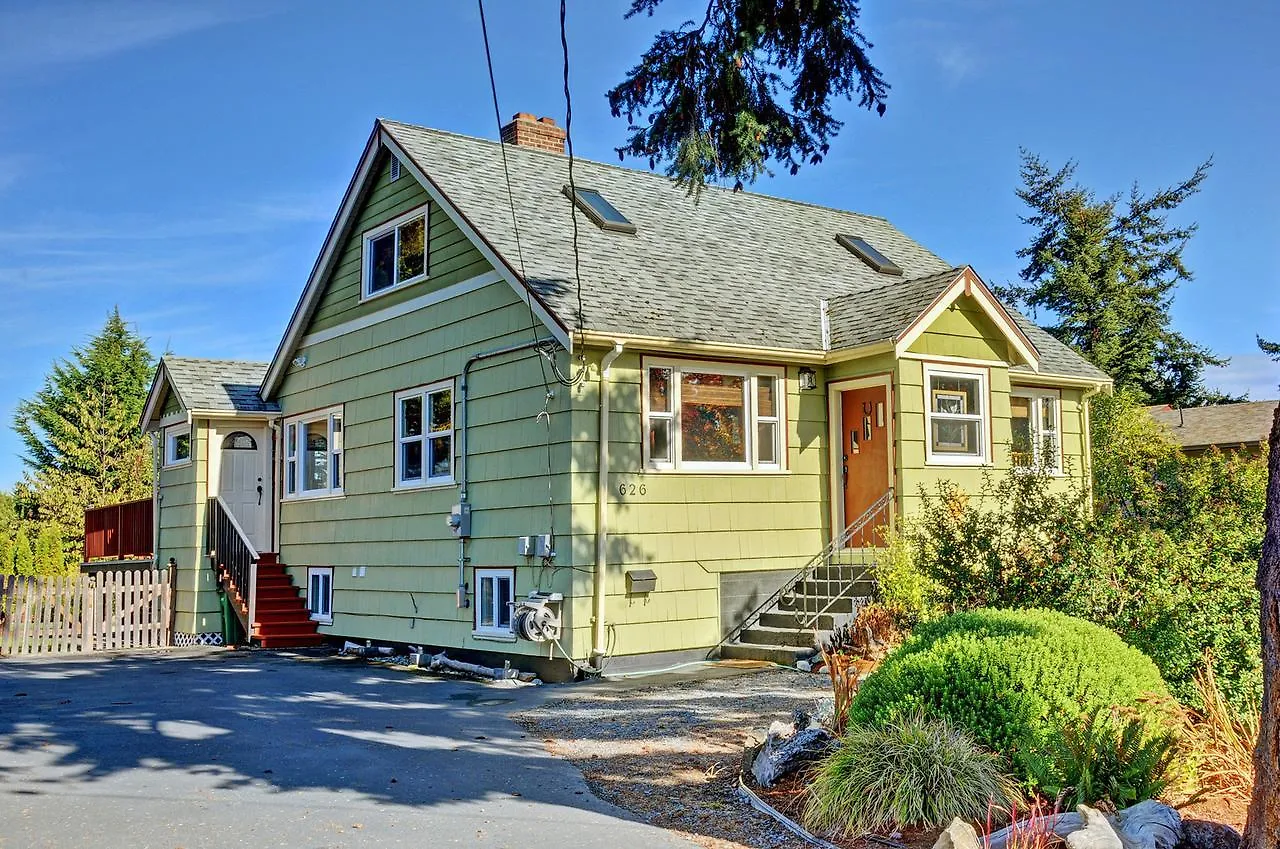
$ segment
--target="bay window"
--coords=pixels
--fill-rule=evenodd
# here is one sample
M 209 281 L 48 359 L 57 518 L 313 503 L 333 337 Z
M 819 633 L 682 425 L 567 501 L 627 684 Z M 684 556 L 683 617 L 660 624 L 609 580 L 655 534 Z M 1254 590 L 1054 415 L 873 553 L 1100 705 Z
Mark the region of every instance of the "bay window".
M 926 422 L 926 458 L 928 463 L 942 465 L 985 465 L 988 461 L 988 442 L 990 430 L 987 370 L 962 366 L 939 367 L 926 365 L 924 371 Z
M 1040 470 L 1052 474 L 1062 473 L 1062 449 L 1060 435 L 1060 392 L 1053 390 L 1014 387 L 1011 391 L 1011 460 L 1014 467 Z
M 777 470 L 782 469 L 785 383 L 783 370 L 777 368 L 706 363 L 645 360 L 643 375 L 645 438 L 645 465 L 655 469 L 707 470 Z
M 305 414 L 285 421 L 285 499 L 338 495 L 343 493 L 343 415 L 340 407 Z

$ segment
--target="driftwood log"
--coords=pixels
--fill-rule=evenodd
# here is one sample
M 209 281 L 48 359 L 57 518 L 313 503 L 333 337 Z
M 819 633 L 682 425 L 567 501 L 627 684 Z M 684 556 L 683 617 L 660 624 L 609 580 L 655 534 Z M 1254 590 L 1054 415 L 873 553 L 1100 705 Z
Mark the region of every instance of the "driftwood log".
M 810 724 L 808 716 L 804 714 L 803 719 L 792 723 L 776 722 L 769 728 L 763 743 L 758 750 L 751 765 L 752 776 L 760 787 L 769 788 L 780 778 L 824 757 L 838 747 L 838 741 L 830 731 L 820 725 Z
M 1019 831 L 1044 829 L 1062 837 L 1072 849 L 1175 849 L 1181 838 L 1181 817 L 1174 808 L 1149 799 L 1109 817 L 1086 805 L 1078 805 L 1078 812 L 1054 814 L 1020 822 L 1015 826 Z M 1006 849 L 1015 827 L 1011 826 L 991 834 L 986 842 L 986 849 Z M 974 849 L 974 847 L 957 845 L 954 849 Z M 981 849 L 983 843 L 979 840 L 975 845 Z M 951 849 L 936 845 L 934 849 Z

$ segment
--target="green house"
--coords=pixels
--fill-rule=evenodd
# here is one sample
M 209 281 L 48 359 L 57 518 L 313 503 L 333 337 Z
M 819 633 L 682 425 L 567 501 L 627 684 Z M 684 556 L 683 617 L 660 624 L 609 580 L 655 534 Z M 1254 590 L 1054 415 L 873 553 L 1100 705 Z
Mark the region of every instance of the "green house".
M 157 558 L 179 570 L 177 630 L 185 642 L 217 642 L 220 580 L 255 638 L 265 645 L 299 645 L 323 639 L 425 646 L 565 676 L 578 666 L 655 667 L 709 655 L 791 659 L 860 602 L 884 527 L 918 507 L 920 491 L 946 478 L 974 490 L 987 472 L 1032 465 L 1064 478 L 1089 473 L 1088 396 L 1109 389 L 1110 379 L 995 296 L 974 269 L 941 259 L 882 218 L 749 193 L 707 188 L 696 201 L 660 175 L 582 160 L 569 162 L 556 124 L 521 113 L 503 131 L 504 144 L 385 120 L 376 122 L 310 277 L 270 364 L 163 359 L 142 422 L 159 444 Z

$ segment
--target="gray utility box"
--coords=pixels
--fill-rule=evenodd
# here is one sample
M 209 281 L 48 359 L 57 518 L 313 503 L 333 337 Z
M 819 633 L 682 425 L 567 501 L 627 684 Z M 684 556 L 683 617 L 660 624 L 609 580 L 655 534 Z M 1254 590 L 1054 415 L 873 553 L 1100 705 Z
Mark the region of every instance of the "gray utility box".
M 627 590 L 628 594 L 640 594 L 653 592 L 656 588 L 657 577 L 655 571 L 648 569 L 626 570 Z

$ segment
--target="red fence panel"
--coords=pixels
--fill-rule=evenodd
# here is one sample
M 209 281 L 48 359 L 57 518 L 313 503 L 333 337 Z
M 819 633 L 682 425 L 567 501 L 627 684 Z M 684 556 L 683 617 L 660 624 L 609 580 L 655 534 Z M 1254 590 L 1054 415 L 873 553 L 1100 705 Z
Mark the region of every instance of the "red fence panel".
M 154 515 L 151 498 L 85 510 L 84 525 L 84 558 L 86 562 L 99 559 L 113 559 L 144 558 L 152 556 Z

